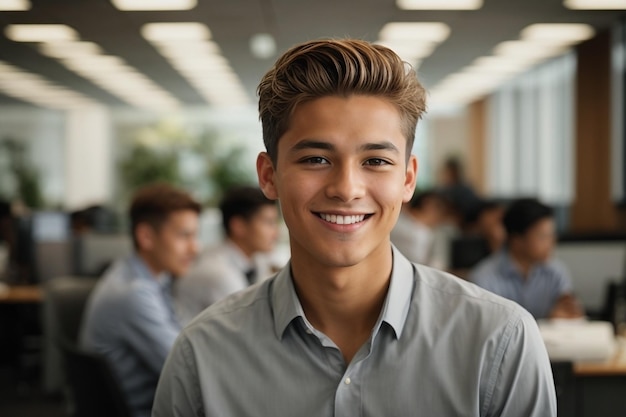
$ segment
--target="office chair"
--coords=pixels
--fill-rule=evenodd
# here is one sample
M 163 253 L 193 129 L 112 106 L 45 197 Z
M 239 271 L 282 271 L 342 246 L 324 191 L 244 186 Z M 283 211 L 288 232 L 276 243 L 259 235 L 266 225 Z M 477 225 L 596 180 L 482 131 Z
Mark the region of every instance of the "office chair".
M 556 361 L 551 363 L 557 400 L 557 413 L 558 417 L 571 417 L 575 416 L 576 410 L 576 400 L 575 379 L 573 371 L 573 366 L 572 362 L 564 361 Z
M 84 309 L 89 295 L 98 280 L 92 278 L 73 276 L 54 277 L 43 285 L 43 304 L 41 321 L 43 326 L 44 344 L 44 361 L 43 376 L 44 390 L 48 393 L 57 393 L 63 389 L 64 382 L 63 369 L 60 363 L 61 356 L 57 341 L 60 337 L 76 344 Z
M 63 338 L 59 338 L 58 343 L 62 353 L 63 361 L 71 396 L 71 402 L 73 406 L 73 417 L 132 417 L 129 407 L 111 367 L 102 355 L 81 349 L 75 344 Z

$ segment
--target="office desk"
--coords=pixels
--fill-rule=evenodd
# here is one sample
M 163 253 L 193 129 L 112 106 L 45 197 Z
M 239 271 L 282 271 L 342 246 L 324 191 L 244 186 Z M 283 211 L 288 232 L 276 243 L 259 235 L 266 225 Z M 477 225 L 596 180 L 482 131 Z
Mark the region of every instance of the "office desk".
M 38 285 L 10 285 L 5 289 L 4 287 L 0 288 L 0 303 L 9 304 L 39 303 L 43 300 L 43 293 L 41 287 Z
M 625 398 L 626 388 L 626 338 L 619 338 L 617 342 L 617 348 L 615 354 L 608 360 L 604 362 L 574 363 L 573 368 L 575 388 L 575 417 L 626 417 L 626 402 Z
M 23 389 L 28 389 L 38 383 L 39 378 L 38 374 L 41 361 L 41 338 L 40 311 L 43 300 L 43 292 L 41 287 L 37 285 L 11 285 L 0 288 L 0 366 L 7 367 L 16 383 Z
M 582 362 L 574 364 L 574 374 L 577 376 L 584 376 L 588 377 L 595 376 L 626 376 L 626 338 L 619 338 L 617 341 L 616 353 L 608 361 L 602 362 Z

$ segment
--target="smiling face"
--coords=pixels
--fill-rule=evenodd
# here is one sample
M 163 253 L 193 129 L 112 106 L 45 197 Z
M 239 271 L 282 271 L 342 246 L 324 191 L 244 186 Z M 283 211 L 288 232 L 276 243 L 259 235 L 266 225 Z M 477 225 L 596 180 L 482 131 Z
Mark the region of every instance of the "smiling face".
M 337 268 L 378 262 L 391 257 L 389 234 L 397 219 L 402 203 L 410 199 L 414 190 L 417 165 L 415 156 L 406 157 L 406 140 L 402 133 L 400 112 L 385 99 L 379 97 L 355 95 L 347 98 L 337 97 L 325 97 L 301 104 L 294 110 L 288 129 L 278 142 L 278 155 L 275 167 L 266 153 L 259 155 L 257 166 L 260 185 L 267 197 L 280 200 L 284 219 L 289 229 L 292 259 L 306 264 Z

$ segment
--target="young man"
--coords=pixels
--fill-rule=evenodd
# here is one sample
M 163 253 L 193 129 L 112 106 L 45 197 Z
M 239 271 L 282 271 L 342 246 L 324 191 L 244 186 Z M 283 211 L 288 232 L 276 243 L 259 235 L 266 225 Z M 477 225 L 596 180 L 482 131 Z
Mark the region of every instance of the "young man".
M 436 191 L 424 191 L 413 197 L 410 202 L 404 204 L 396 224 L 391 232 L 391 242 L 412 262 L 440 268 L 444 267 L 442 260 L 434 253 L 436 232 L 445 219 L 446 211 L 445 201 Z
M 202 207 L 186 193 L 165 184 L 157 184 L 142 188 L 135 194 L 130 209 L 131 232 L 135 250 L 134 255 L 117 261 L 105 273 L 89 298 L 83 320 L 80 338 L 82 347 L 103 354 L 111 364 L 135 417 L 149 416 L 160 372 L 167 355 L 180 331 L 180 326 L 174 315 L 170 291 L 171 278 L 184 275 L 197 253 L 198 217 Z
M 274 247 L 278 237 L 278 223 L 279 215 L 276 203 L 266 197 L 258 187 L 240 186 L 227 191 L 219 206 L 222 216 L 222 224 L 226 238 L 222 243 L 203 251 L 198 260 L 185 278 L 175 283 L 175 295 L 178 314 L 182 322 L 186 323 L 211 304 L 233 293 L 246 288 L 251 284 L 269 277 L 272 273 L 268 254 Z
M 555 241 L 555 227 L 552 209 L 534 199 L 519 199 L 512 203 L 504 214 L 503 221 L 507 236 L 505 248 L 479 263 L 470 274 L 470 280 L 483 288 L 516 302 L 528 310 L 536 319 L 553 318 L 579 318 L 585 313 L 573 295 L 571 279 L 565 266 L 552 257 Z
M 415 186 L 417 161 L 410 153 L 416 125 L 425 108 L 425 93 L 414 72 L 388 48 L 356 40 L 317 40 L 298 45 L 284 54 L 259 84 L 260 112 L 267 152 L 259 154 L 257 168 L 260 184 L 267 197 L 279 200 L 290 238 L 291 261 L 276 277 L 211 306 L 184 329 L 166 363 L 157 391 L 153 416 L 441 416 L 464 415 L 487 416 L 556 416 L 554 387 L 547 355 L 534 320 L 525 310 L 511 302 L 447 274 L 410 262 L 392 247 L 389 237 L 403 203 L 410 200 Z

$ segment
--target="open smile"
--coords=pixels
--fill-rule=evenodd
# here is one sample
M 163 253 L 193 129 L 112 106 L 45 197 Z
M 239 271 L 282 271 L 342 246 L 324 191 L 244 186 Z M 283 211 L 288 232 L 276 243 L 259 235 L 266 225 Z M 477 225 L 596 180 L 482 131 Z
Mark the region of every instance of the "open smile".
M 349 225 L 358 223 L 362 222 L 371 216 L 371 214 L 342 215 L 321 213 L 316 213 L 316 215 L 327 222 L 334 224 L 343 225 Z

